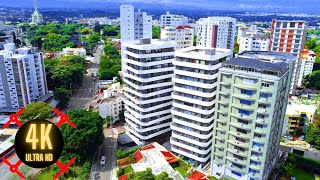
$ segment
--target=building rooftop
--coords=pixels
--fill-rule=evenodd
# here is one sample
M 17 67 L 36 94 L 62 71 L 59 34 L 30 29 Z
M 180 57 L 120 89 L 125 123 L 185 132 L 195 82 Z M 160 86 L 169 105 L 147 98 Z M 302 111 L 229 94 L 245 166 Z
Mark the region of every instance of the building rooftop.
M 185 48 L 177 51 L 177 52 L 187 54 L 194 55 L 201 59 L 200 57 L 204 55 L 211 56 L 217 55 L 221 55 L 227 53 L 231 53 L 231 50 L 227 49 L 219 48 L 208 48 L 196 46 L 192 46 L 192 47 Z
M 164 45 L 168 45 L 172 46 L 176 44 L 176 43 L 170 41 L 155 39 L 147 38 L 143 38 L 139 40 L 127 41 L 122 43 L 125 44 L 129 44 L 139 46 L 143 46 L 148 47 L 146 46 L 162 45 L 160 46 Z
M 223 64 L 223 67 L 228 67 L 229 65 L 234 66 L 236 66 L 240 68 L 244 68 L 248 70 L 250 69 L 248 68 L 255 69 L 251 72 L 258 72 L 258 71 L 262 73 L 267 74 L 273 75 L 280 76 L 285 72 L 287 72 L 289 68 L 288 69 L 288 64 L 284 62 L 277 62 L 275 63 L 267 62 L 255 59 L 243 58 L 233 58 L 233 59 L 225 61 Z
M 240 53 L 236 56 L 238 57 L 256 59 L 258 59 L 262 61 L 279 62 L 287 62 L 296 60 L 296 56 L 293 55 L 289 53 L 283 52 L 262 51 L 246 51 L 241 53 Z

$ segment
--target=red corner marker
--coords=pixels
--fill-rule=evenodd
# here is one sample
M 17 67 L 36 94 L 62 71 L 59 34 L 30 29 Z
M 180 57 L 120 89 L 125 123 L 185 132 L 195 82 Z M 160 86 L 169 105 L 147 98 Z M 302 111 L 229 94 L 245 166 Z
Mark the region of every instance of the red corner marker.
M 18 168 L 21 164 L 22 162 L 23 161 L 19 160 L 18 161 L 16 164 L 12 165 L 6 158 L 2 158 L 2 159 L 10 168 L 10 172 L 15 173 L 23 179 L 25 179 L 24 175 L 20 173 Z
M 69 167 L 76 159 L 76 157 L 72 158 L 67 164 L 62 164 L 59 160 L 55 163 L 60 167 L 60 171 L 54 176 L 53 180 L 58 179 L 56 178 L 60 177 L 61 174 L 68 172 L 69 168 Z
M 25 109 L 26 108 L 22 108 L 15 114 L 10 115 L 9 121 L 5 124 L 3 125 L 2 129 L 4 129 L 10 125 L 12 123 L 16 123 L 20 128 L 22 125 L 22 124 L 19 120 L 18 116 L 20 116 L 23 112 Z
M 59 127 L 64 123 L 68 123 L 72 128 L 76 128 L 76 125 L 72 122 L 70 121 L 68 115 L 62 113 L 62 112 L 55 108 L 53 108 L 54 112 L 58 114 L 60 116 L 60 120 L 59 121 L 56 125 L 58 127 Z

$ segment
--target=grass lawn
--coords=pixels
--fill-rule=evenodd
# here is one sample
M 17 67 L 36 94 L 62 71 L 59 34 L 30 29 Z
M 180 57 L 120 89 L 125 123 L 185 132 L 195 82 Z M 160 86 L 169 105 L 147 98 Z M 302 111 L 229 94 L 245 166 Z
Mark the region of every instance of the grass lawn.
M 129 165 L 123 168 L 123 175 L 127 174 L 133 171 L 133 169 L 131 165 Z
M 40 174 L 34 179 L 37 180 L 46 180 L 53 179 L 54 175 L 58 172 L 52 170 L 48 170 L 46 171 L 42 171 L 41 174 Z
M 297 180 L 315 180 L 314 175 L 315 174 L 307 172 L 302 169 L 296 168 L 294 171 L 293 176 L 296 177 Z
M 187 171 L 185 171 L 182 167 L 178 166 L 174 168 L 174 170 L 179 172 L 183 178 L 186 178 L 187 176 Z

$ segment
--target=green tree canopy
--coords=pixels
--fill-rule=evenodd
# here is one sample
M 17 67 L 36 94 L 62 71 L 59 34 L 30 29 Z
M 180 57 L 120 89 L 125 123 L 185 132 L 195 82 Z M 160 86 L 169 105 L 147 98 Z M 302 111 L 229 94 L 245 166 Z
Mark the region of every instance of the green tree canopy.
M 160 26 L 152 26 L 152 39 L 160 39 Z
M 152 173 L 152 172 L 151 168 L 147 168 L 146 171 L 137 172 L 133 174 L 129 174 L 129 178 L 128 176 L 127 180 L 154 180 L 155 176 Z
M 67 89 L 63 87 L 58 87 L 60 88 L 56 88 L 54 91 L 53 95 L 55 99 L 55 100 L 59 101 L 59 107 L 62 107 L 66 105 L 69 100 L 71 96 L 71 90 Z
M 313 88 L 320 89 L 320 70 L 315 70 L 317 71 L 314 71 L 309 75 L 306 77 L 307 83 L 306 81 L 306 86 L 309 87 Z
M 35 119 L 49 119 L 52 117 L 53 109 L 52 111 L 53 106 L 48 104 L 44 102 L 38 102 L 36 103 L 32 103 L 27 105 L 25 110 L 24 111 L 19 117 L 20 118 L 22 122 L 26 122 Z
M 69 158 L 76 154 L 80 161 L 84 161 L 89 158 L 92 158 L 95 153 L 104 140 L 103 127 L 103 120 L 97 112 L 88 111 L 84 110 L 72 110 L 67 113 L 70 120 L 78 127 L 74 130 L 69 124 L 63 124 L 60 128 L 64 138 L 65 142 L 65 146 L 63 156 L 68 159 Z

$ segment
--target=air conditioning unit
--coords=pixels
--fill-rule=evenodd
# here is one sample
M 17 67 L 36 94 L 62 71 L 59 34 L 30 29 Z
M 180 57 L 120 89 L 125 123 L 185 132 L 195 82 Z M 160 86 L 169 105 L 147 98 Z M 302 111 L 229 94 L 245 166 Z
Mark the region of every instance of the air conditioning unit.
M 235 159 L 234 157 L 234 161 L 237 161 L 236 157 Z
M 238 153 L 238 150 L 235 149 L 234 152 L 237 153 Z
M 261 111 L 265 113 L 267 111 L 264 109 Z
M 243 116 L 243 114 L 240 114 L 240 116 Z

